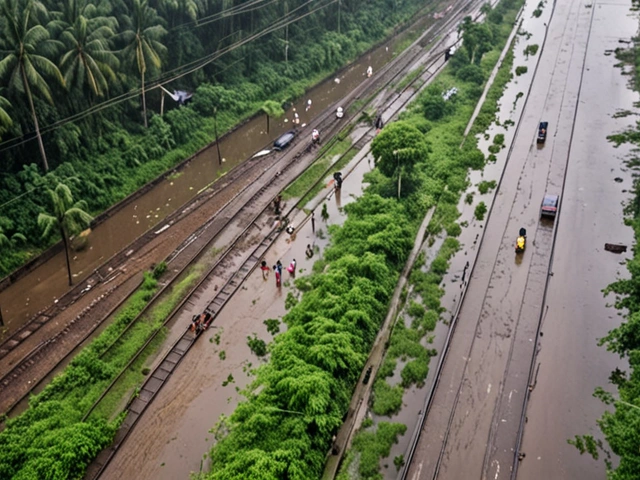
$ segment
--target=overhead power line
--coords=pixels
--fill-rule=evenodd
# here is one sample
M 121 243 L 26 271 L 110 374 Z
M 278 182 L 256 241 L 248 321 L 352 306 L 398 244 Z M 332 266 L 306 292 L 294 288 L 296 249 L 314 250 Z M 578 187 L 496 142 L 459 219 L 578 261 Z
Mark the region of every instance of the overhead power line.
M 315 0 L 307 0 L 306 2 L 262 30 L 197 60 L 163 73 L 161 77 L 145 84 L 145 92 L 154 89 L 190 74 L 204 67 L 212 62 L 244 45 L 300 20 L 339 1 L 340 0 L 329 0 L 325 3 L 295 18 L 291 18 L 295 12 L 310 4 L 315 3 Z M 143 88 L 136 88 L 82 111 L 53 123 L 40 128 L 41 134 L 48 133 L 69 123 L 74 122 L 105 109 L 139 96 Z M 19 141 L 16 137 L 0 142 L 0 153 L 34 140 L 35 131 L 28 131 L 23 135 L 32 135 Z M 259 3 L 260 0 L 253 3 Z

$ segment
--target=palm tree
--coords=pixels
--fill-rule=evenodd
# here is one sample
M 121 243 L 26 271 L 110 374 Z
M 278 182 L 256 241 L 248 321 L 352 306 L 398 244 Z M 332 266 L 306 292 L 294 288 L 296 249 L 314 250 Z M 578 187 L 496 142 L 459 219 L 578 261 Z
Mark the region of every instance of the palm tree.
M 62 238 L 64 246 L 69 282 L 69 287 L 73 284 L 70 264 L 68 243 L 70 235 L 77 233 L 89 224 L 93 218 L 85 210 L 87 204 L 83 201 L 74 203 L 72 193 L 68 186 L 62 183 L 58 183 L 55 190 L 46 189 L 50 197 L 53 209 L 52 213 L 40 213 L 37 220 L 38 224 L 43 230 L 43 238 L 47 238 L 53 231 L 57 229 Z
M 6 233 L 5 229 L 11 229 L 13 226 L 12 222 L 6 217 L 0 217 L 0 247 L 5 247 L 20 242 L 26 242 L 26 238 L 23 234 L 16 232 L 9 238 Z
M 108 81 L 116 81 L 114 70 L 119 64 L 117 57 L 110 51 L 109 41 L 115 34 L 114 30 L 117 26 L 116 18 L 97 15 L 95 5 L 86 5 L 80 0 L 67 0 L 64 5 L 63 11 L 58 13 L 59 18 L 56 23 L 63 28 L 60 38 L 65 47 L 65 52 L 60 59 L 60 67 L 64 74 L 65 82 L 70 89 L 73 85 L 81 89 L 86 84 L 95 96 L 103 96 L 108 89 Z
M 10 107 L 10 103 L 5 98 L 0 96 L 0 125 L 4 125 L 9 126 L 13 123 L 12 122 L 11 118 L 5 109 L 6 108 Z
M 0 62 L 0 78 L 8 81 L 8 89 L 26 94 L 30 107 L 45 171 L 49 168 L 40 130 L 37 116 L 33 101 L 32 88 L 53 104 L 51 93 L 45 77 L 53 77 L 64 86 L 64 80 L 56 65 L 49 59 L 39 53 L 51 54 L 58 43 L 50 39 L 48 31 L 40 24 L 33 25 L 36 10 L 42 7 L 34 0 L 4 0 L 0 5 L 0 24 L 4 35 L 0 40 L 0 56 L 4 57 Z
M 154 68 L 159 69 L 161 65 L 161 57 L 166 51 L 166 47 L 159 41 L 168 31 L 160 24 L 161 20 L 155 9 L 148 6 L 147 0 L 132 0 L 133 4 L 128 16 L 123 16 L 123 21 L 126 29 L 121 35 L 127 45 L 122 51 L 125 61 L 131 65 L 135 64 L 140 75 L 144 124 L 147 128 L 147 120 L 145 90 L 145 75 L 148 69 Z

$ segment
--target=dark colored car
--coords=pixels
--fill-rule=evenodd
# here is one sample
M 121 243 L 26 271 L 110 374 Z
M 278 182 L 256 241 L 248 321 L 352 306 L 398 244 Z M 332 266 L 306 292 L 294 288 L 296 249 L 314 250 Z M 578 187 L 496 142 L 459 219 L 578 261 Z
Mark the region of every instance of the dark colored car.
M 274 149 L 279 151 L 287 147 L 292 141 L 296 135 L 295 131 L 292 130 L 285 133 L 275 140 L 274 145 Z
M 537 144 L 544 143 L 546 140 L 548 126 L 548 122 L 540 122 L 538 132 L 537 139 Z
M 559 196 L 551 194 L 546 194 L 542 202 L 541 209 L 540 213 L 541 217 L 546 217 L 544 216 L 555 218 L 557 213 L 559 201 Z

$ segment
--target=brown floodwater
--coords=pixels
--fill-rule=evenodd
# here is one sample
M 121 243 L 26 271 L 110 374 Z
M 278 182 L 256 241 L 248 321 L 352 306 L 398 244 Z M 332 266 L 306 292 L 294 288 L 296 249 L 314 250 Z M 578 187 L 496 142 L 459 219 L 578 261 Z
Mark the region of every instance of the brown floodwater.
M 269 343 L 273 337 L 267 331 L 263 321 L 268 318 L 281 318 L 286 312 L 284 304 L 289 293 L 297 296 L 301 294 L 293 286 L 292 277 L 284 271 L 282 289 L 275 288 L 273 271 L 265 281 L 258 268 L 248 278 L 242 290 L 237 292 L 219 314 L 210 330 L 197 342 L 140 420 L 101 477 L 105 479 L 130 478 L 156 480 L 186 478 L 190 472 L 207 471 L 211 468 L 208 452 L 215 442 L 213 431 L 221 415 L 230 415 L 244 397 L 239 393 L 253 378 L 252 371 L 267 360 L 253 355 L 246 344 L 246 337 L 255 335 Z M 314 262 L 320 258 L 329 242 L 327 226 L 342 224 L 346 217 L 342 207 L 362 194 L 362 177 L 374 167 L 371 161 L 354 159 L 344 170 L 345 179 L 339 196 L 327 188 L 304 208 L 316 211 L 315 232 L 303 211 L 292 219 L 293 224 L 301 225 L 292 243 L 285 234 L 264 254 L 268 262 L 273 264 L 279 258 L 285 266 L 296 258 L 298 278 L 308 274 Z M 209 293 L 204 293 L 184 310 L 175 325 L 184 325 L 192 314 L 202 311 L 218 286 L 212 281 Z M 181 327 L 172 328 L 167 346 L 184 331 Z M 327 207 L 328 221 L 323 221 L 318 214 L 324 203 Z M 306 259 L 305 250 L 308 244 L 313 246 L 315 253 L 311 259 Z M 286 325 L 280 323 L 280 331 L 286 330 Z M 282 412 L 286 415 L 296 412 Z
M 366 70 L 371 65 L 374 73 L 387 64 L 399 52 L 395 49 L 406 38 L 422 31 L 433 23 L 432 16 L 427 16 L 405 31 L 360 58 L 333 78 L 329 78 L 309 91 L 306 96 L 293 104 L 281 119 L 271 121 L 270 130 L 267 135 L 265 117 L 259 115 L 220 140 L 220 150 L 223 162 L 220 167 L 215 142 L 191 160 L 187 166 L 177 175 L 167 178 L 96 227 L 89 237 L 87 249 L 72 254 L 71 267 L 75 283 L 79 283 L 112 256 L 123 249 L 137 238 L 157 225 L 187 202 L 219 176 L 263 149 L 270 148 L 273 140 L 293 127 L 294 112 L 298 113 L 301 126 L 310 122 L 325 109 L 334 104 L 363 82 L 367 81 Z M 68 291 L 64 253 L 61 252 L 16 282 L 0 293 L 0 305 L 7 335 L 17 330 L 35 314 L 63 295 Z M 305 108 L 309 99 L 312 103 L 310 109 Z

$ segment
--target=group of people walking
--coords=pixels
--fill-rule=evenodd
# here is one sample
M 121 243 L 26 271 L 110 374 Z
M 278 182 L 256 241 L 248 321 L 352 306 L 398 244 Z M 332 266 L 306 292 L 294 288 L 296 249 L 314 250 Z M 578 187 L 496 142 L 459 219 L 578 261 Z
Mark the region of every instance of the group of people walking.
M 269 272 L 272 268 L 275 273 L 276 286 L 280 288 L 281 284 L 283 266 L 280 260 L 277 261 L 275 265 L 271 268 L 269 268 L 267 263 L 264 259 L 261 263 L 261 267 L 263 278 L 266 281 L 268 278 Z M 286 269 L 292 277 L 295 277 L 297 263 L 294 258 Z

